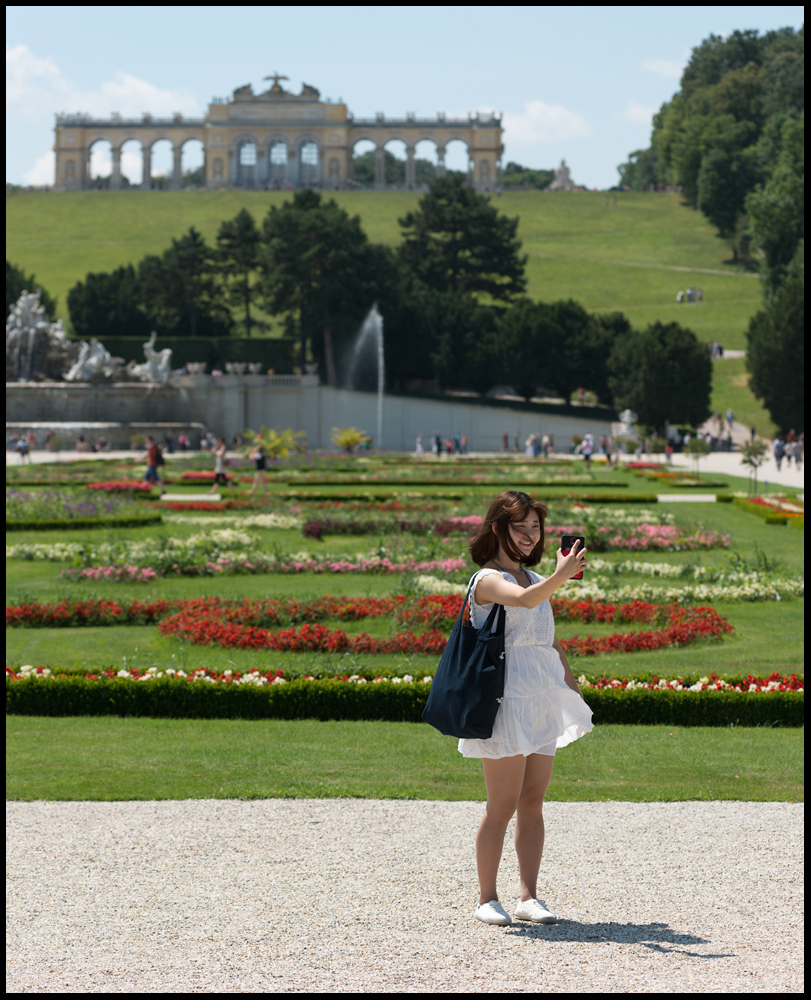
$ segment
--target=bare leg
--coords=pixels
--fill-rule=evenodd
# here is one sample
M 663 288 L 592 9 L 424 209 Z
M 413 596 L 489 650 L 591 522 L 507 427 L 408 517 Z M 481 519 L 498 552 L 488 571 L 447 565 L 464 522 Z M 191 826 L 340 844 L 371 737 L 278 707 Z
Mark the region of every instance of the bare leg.
M 518 859 L 522 901 L 537 898 L 537 880 L 544 844 L 544 823 L 542 811 L 544 798 L 550 782 L 555 758 L 550 755 L 532 754 L 527 757 L 524 779 L 518 803 L 515 833 L 515 846 Z
M 518 806 L 525 774 L 527 759 L 521 755 L 493 760 L 484 758 L 482 762 L 487 793 L 487 802 L 475 839 L 478 875 L 480 886 L 480 905 L 498 898 L 496 883 L 506 829 Z

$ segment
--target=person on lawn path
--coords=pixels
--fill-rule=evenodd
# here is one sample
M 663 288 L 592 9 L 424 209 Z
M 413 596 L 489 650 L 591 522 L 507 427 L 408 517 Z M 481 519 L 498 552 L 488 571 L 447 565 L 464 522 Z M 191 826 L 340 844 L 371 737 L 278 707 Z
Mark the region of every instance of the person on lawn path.
M 466 757 L 481 757 L 487 796 L 486 806 L 475 839 L 480 896 L 474 917 L 487 923 L 505 925 L 513 921 L 498 899 L 497 876 L 507 825 L 516 814 L 515 843 L 520 875 L 520 896 L 513 915 L 518 919 L 539 923 L 555 923 L 557 918 L 537 896 L 537 882 L 544 843 L 543 801 L 551 779 L 556 751 L 592 730 L 592 711 L 584 701 L 560 643 L 555 637 L 550 597 L 562 585 L 584 569 L 586 551 L 577 540 L 567 557 L 558 549 L 556 571 L 546 579 L 524 567 L 538 564 L 544 550 L 544 523 L 548 508 L 523 493 L 512 489 L 495 497 L 476 536 L 470 542 L 471 557 L 482 568 L 470 579 L 470 620 L 473 627 L 482 627 L 494 603 L 505 606 L 505 688 L 490 739 L 459 739 L 459 751 Z

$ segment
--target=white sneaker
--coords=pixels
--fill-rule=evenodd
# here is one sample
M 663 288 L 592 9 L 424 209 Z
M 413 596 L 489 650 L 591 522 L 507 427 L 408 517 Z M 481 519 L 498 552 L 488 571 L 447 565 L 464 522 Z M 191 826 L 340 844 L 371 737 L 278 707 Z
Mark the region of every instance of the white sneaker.
M 507 925 L 512 923 L 512 919 L 504 909 L 498 900 L 492 900 L 486 903 L 478 905 L 474 914 L 475 918 L 489 924 L 502 925 Z
M 519 901 L 514 914 L 517 919 L 546 924 L 553 924 L 557 922 L 557 918 L 539 899 L 531 899 L 524 901 Z

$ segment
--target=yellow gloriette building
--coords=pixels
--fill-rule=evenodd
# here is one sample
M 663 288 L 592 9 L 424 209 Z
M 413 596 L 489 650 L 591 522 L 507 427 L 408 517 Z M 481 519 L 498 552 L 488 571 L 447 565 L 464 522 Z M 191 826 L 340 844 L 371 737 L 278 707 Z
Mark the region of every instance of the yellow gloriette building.
M 406 146 L 405 187 L 415 188 L 415 145 L 427 139 L 436 145 L 439 177 L 444 174 L 445 147 L 451 140 L 461 140 L 467 145 L 470 182 L 480 190 L 500 184 L 502 145 L 501 117 L 489 114 L 469 114 L 467 119 L 450 119 L 439 113 L 436 119 L 418 119 L 412 114 L 394 120 L 379 112 L 374 119 L 355 119 L 345 104 L 322 101 L 318 89 L 305 84 L 297 95 L 280 86 L 286 77 L 273 73 L 269 90 L 255 95 L 250 84 L 237 88 L 229 99 L 214 99 L 203 119 L 184 118 L 180 113 L 162 120 L 145 113 L 139 121 L 112 114 L 108 120 L 77 114 L 57 114 L 55 130 L 56 190 L 64 191 L 91 188 L 90 155 L 95 142 L 108 141 L 112 147 L 111 189 L 121 189 L 121 149 L 130 140 L 140 141 L 143 159 L 143 189 L 151 188 L 152 146 L 163 139 L 172 142 L 174 163 L 169 187 L 180 188 L 183 144 L 193 140 L 202 141 L 204 154 L 204 185 L 208 188 L 250 187 L 268 188 L 309 186 L 339 189 L 352 184 L 353 149 L 358 142 L 369 139 L 375 146 L 375 188 L 385 188 L 385 146 L 396 139 Z

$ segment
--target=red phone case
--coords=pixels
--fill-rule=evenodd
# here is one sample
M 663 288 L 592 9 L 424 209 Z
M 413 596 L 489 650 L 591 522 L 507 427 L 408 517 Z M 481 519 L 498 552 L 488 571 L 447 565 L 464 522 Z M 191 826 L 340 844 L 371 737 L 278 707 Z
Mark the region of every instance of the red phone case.
M 561 539 L 561 549 L 563 556 L 568 555 L 573 547 L 575 539 L 580 541 L 580 547 L 579 551 L 585 547 L 585 539 L 583 536 L 565 535 Z M 583 571 L 575 575 L 569 579 L 579 580 L 583 578 Z

